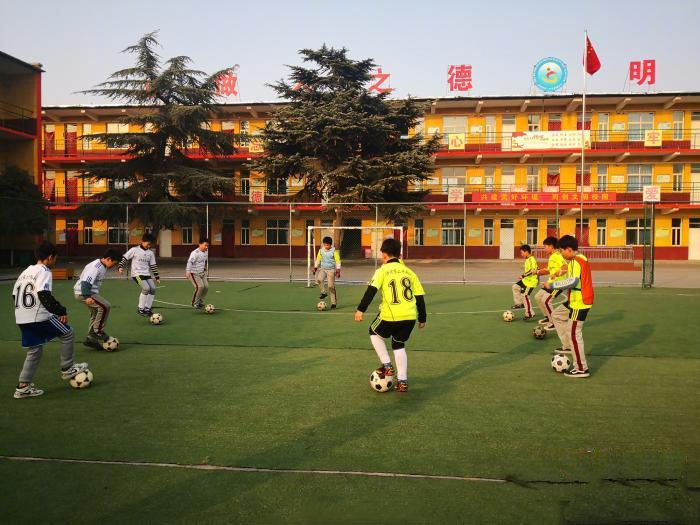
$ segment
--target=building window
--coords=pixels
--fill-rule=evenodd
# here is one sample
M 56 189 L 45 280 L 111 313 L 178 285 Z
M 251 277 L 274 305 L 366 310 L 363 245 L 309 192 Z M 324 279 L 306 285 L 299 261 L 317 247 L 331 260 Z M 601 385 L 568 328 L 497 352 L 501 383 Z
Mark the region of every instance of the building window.
M 466 167 L 445 167 L 441 169 L 442 187 L 442 192 L 447 193 L 450 188 L 460 187 L 465 188 L 466 184 Z
M 538 241 L 538 223 L 539 223 L 538 219 L 527 219 L 526 224 L 526 243 L 532 246 L 537 245 Z
M 672 243 L 671 241 L 672 246 L 681 246 L 681 226 L 682 222 L 681 218 L 673 218 L 672 221 Z
M 598 130 L 597 137 L 592 140 L 603 141 L 609 141 L 609 113 L 598 113 Z
M 128 244 L 128 229 L 126 223 L 118 223 L 117 226 L 108 226 L 108 244 Z
M 462 246 L 464 243 L 464 219 L 442 219 L 442 245 L 449 246 Z
M 607 190 L 608 174 L 608 166 L 604 164 L 597 164 L 597 191 L 602 192 L 609 191 Z
M 128 188 L 130 184 L 129 181 L 125 180 L 115 180 L 109 179 L 108 184 L 109 190 L 123 190 Z
M 651 185 L 652 177 L 652 165 L 644 164 L 646 165 L 634 164 L 627 165 L 627 192 L 641 192 L 644 185 Z
M 267 183 L 266 187 L 268 195 L 287 195 L 287 180 L 280 178 L 267 178 Z
M 653 129 L 653 125 L 654 114 L 649 112 L 632 112 L 628 114 L 628 119 L 629 141 L 643 141 L 645 137 L 645 131 Z
M 548 121 L 548 131 L 559 131 L 562 129 L 561 118 L 561 114 L 550 114 Z
M 495 169 L 494 167 L 486 167 L 484 170 L 484 192 L 494 192 Z
M 607 219 L 597 219 L 596 222 L 597 233 L 596 236 L 597 246 L 605 246 L 607 237 Z
M 550 237 L 559 237 L 558 234 L 558 222 L 556 216 L 555 218 L 551 218 L 547 219 L 547 236 Z
M 250 220 L 246 219 L 241 220 L 240 243 L 242 245 L 250 245 Z
M 181 244 L 184 245 L 189 245 L 193 244 L 193 228 L 191 227 L 182 227 L 181 230 Z
M 672 190 L 675 192 L 679 192 L 683 191 L 683 174 L 684 164 L 673 164 L 673 183 Z
M 496 131 L 495 133 L 496 125 L 496 117 L 493 115 L 487 115 L 485 118 L 485 143 L 496 143 Z
M 626 245 L 641 245 L 649 242 L 649 233 L 650 219 L 646 219 L 646 229 L 645 226 L 644 219 L 627 219 L 626 224 Z
M 84 220 L 83 239 L 83 244 L 89 245 L 93 243 L 93 227 L 92 220 Z
M 414 219 L 414 246 L 424 246 L 424 223 L 423 219 Z
M 501 183 L 500 187 L 501 191 L 515 191 L 515 170 L 513 166 L 502 166 L 501 171 Z
M 684 111 L 673 111 L 673 140 L 684 140 Z
M 591 127 L 591 113 L 587 112 L 585 118 L 585 129 L 590 131 Z M 579 112 L 577 115 L 577 130 L 581 130 L 582 129 L 581 124 L 581 115 Z
M 549 191 L 558 191 L 560 184 L 560 166 L 556 165 L 548 165 L 547 168 L 547 184 Z
M 540 115 L 538 114 L 528 114 L 528 131 L 540 131 Z
M 240 195 L 244 196 L 248 196 L 250 193 L 250 173 L 247 171 L 242 171 L 240 174 Z
M 484 219 L 484 246 L 492 246 L 494 243 L 494 219 Z
M 250 132 L 250 126 L 249 121 L 243 120 L 241 121 L 240 122 L 240 134 L 243 135 L 248 135 Z M 248 138 L 242 138 L 241 141 L 241 145 L 245 146 L 249 146 L 249 142 Z
M 585 165 L 585 169 L 583 177 L 583 186 L 590 189 L 591 182 L 590 169 L 590 165 Z M 576 179 L 577 191 L 581 191 L 581 165 L 580 163 L 576 165 Z
M 277 219 L 267 220 L 267 233 L 266 237 L 268 245 L 288 245 L 289 224 L 289 220 Z
M 527 191 L 531 192 L 535 192 L 539 191 L 539 166 L 527 166 Z
M 443 117 L 443 125 L 442 129 L 443 135 L 443 143 L 447 144 L 449 139 L 448 135 L 451 133 L 467 133 L 467 116 L 450 116 L 448 117 Z

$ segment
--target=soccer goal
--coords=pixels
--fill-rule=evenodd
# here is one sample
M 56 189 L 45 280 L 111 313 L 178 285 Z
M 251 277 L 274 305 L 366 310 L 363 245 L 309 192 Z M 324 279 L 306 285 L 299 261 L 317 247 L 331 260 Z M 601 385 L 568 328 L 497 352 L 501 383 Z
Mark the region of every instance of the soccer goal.
M 402 248 L 402 258 L 404 254 L 404 228 L 400 226 L 307 226 L 307 287 L 312 287 L 312 272 L 316 255 L 321 245 L 323 237 L 328 236 L 334 238 L 334 242 L 338 242 L 338 232 L 340 232 L 341 240 L 336 248 L 340 250 L 341 256 L 344 261 L 359 261 L 369 263 L 376 269 L 381 258 L 380 248 L 384 239 L 395 238 L 400 241 Z M 346 277 L 345 281 L 354 282 Z

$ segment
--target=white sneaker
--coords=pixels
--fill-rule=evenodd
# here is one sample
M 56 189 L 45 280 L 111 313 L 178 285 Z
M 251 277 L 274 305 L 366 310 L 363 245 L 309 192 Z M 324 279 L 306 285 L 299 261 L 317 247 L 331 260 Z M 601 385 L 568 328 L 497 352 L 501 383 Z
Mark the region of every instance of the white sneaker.
M 545 317 L 538 320 L 538 324 L 543 325 L 551 324 L 550 323 L 549 318 Z
M 72 367 L 67 370 L 61 372 L 61 379 L 66 380 L 71 379 L 79 373 L 84 371 L 88 369 L 88 363 L 74 363 Z
M 549 324 L 545 326 L 545 330 L 548 331 L 552 331 L 556 328 L 554 324 Z
M 586 378 L 590 377 L 590 374 L 588 369 L 583 370 L 579 370 L 575 368 L 572 369 L 567 371 L 563 374 L 567 377 L 574 378 Z
M 40 396 L 44 394 L 43 390 L 35 388 L 33 382 L 27 386 L 23 388 L 16 388 L 14 394 L 14 398 L 17 399 Z

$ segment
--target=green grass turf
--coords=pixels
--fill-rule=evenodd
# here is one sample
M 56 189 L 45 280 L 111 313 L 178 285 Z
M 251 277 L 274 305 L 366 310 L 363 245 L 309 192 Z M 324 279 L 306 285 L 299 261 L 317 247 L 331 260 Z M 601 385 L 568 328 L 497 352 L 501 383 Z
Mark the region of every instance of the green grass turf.
M 696 523 L 700 516 L 700 462 L 700 361 L 697 354 L 700 331 L 696 316 L 700 293 L 692 290 L 601 288 L 584 331 L 593 378 L 574 382 L 550 371 L 550 351 L 558 342 L 553 332 L 543 341 L 533 340 L 531 323 L 503 323 L 499 313 L 510 305 L 510 289 L 502 286 L 433 285 L 427 288 L 428 328 L 415 332 L 409 344 L 410 390 L 408 395 L 371 393 L 367 377 L 377 361 L 367 337 L 368 314 L 361 325 L 351 319 L 363 287 L 339 286 L 340 310 L 316 313 L 317 292 L 300 284 L 212 283 L 209 300 L 219 307 L 248 311 L 220 311 L 212 316 L 156 302 L 166 321 L 154 327 L 134 313 L 138 289 L 132 283 L 114 280 L 104 284 L 103 293 L 114 305 L 107 331 L 121 340 L 121 351 L 111 354 L 78 347 L 78 360 L 89 360 L 96 384 L 87 391 L 73 391 L 57 377 L 57 344 L 49 344 L 35 382 L 47 392 L 42 398 L 17 401 L 10 397 L 23 357 L 9 299 L 0 311 L 0 384 L 7 385 L 0 397 L 0 455 L 297 469 L 325 469 L 507 478 L 515 481 L 507 484 L 443 480 L 195 471 L 126 466 L 31 463 L 0 460 L 0 491 L 8 502 L 0 507 L 0 521 L 61 522 L 71 514 L 75 497 L 85 504 L 87 521 L 119 523 L 132 521 L 278 523 L 340 522 L 409 523 L 511 523 L 612 522 L 616 519 L 657 520 Z M 68 306 L 79 337 L 85 329 L 88 310 L 72 298 L 70 283 L 56 283 L 56 296 Z M 156 299 L 186 305 L 192 286 L 184 281 L 166 281 Z M 0 285 L 0 293 L 9 294 L 11 283 Z M 542 481 L 582 483 L 553 485 Z

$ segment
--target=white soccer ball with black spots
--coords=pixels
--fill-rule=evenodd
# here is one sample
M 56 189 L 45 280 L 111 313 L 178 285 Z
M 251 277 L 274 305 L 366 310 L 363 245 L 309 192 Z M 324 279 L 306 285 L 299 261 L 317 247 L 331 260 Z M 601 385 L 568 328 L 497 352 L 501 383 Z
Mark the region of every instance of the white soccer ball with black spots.
M 78 389 L 84 389 L 90 387 L 92 383 L 94 378 L 92 372 L 89 370 L 84 370 L 69 380 L 71 387 Z
M 119 342 L 117 338 L 116 337 L 112 337 L 110 336 L 106 341 L 102 342 L 101 346 L 105 351 L 109 352 L 113 352 L 118 350 L 119 346 Z
M 553 356 L 551 360 L 551 364 L 552 368 L 555 372 L 562 373 L 569 369 L 571 364 L 567 356 L 560 354 L 558 354 Z
M 504 321 L 508 322 L 512 322 L 513 321 L 515 317 L 512 311 L 508 310 L 506 310 L 502 315 Z
M 163 318 L 162 314 L 158 313 L 153 313 L 150 317 L 150 323 L 154 325 L 158 325 L 162 323 L 163 322 Z
M 386 376 L 378 374 L 375 369 L 370 376 L 370 385 L 372 389 L 376 392 L 382 393 L 387 392 L 393 388 L 394 384 L 394 380 L 393 376 Z
M 207 314 L 211 314 L 215 313 L 216 309 L 214 305 L 212 304 L 207 304 L 204 309 L 204 312 Z
M 327 310 L 327 303 L 324 301 L 320 301 L 317 305 L 317 309 L 320 311 L 324 311 Z

